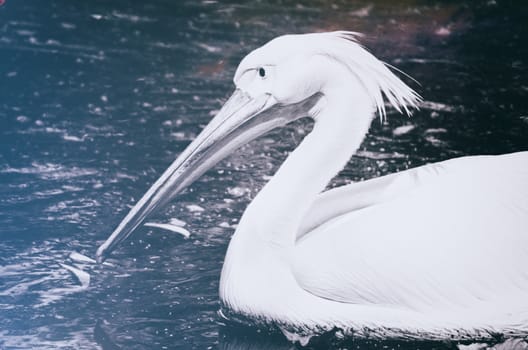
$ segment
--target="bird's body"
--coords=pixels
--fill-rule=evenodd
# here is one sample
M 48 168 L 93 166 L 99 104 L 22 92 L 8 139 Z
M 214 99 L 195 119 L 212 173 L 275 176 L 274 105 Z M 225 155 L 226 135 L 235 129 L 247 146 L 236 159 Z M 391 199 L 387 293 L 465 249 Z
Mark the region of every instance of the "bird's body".
M 528 152 L 498 156 L 465 157 L 442 162 L 331 190 L 317 196 L 302 222 L 312 221 L 312 226 L 286 248 L 255 239 L 255 233 L 259 231 L 259 220 L 244 215 L 230 245 L 221 280 L 221 298 L 228 308 L 245 315 L 252 315 L 262 322 L 278 324 L 286 330 L 291 329 L 307 334 L 314 334 L 339 328 L 359 336 L 375 338 L 426 339 L 479 339 L 492 338 L 498 335 L 528 335 L 528 240 L 526 221 L 528 206 L 528 186 L 520 186 L 528 177 Z M 282 207 L 279 199 L 273 206 Z
M 233 312 L 260 322 L 276 324 L 288 334 L 291 330 L 308 335 L 339 328 L 358 336 L 385 338 L 442 339 L 489 338 L 497 334 L 528 336 L 528 151 L 506 155 L 459 158 L 323 192 L 328 183 L 345 165 L 361 144 L 376 111 L 385 116 L 384 96 L 395 109 L 407 111 L 417 106 L 420 97 L 356 42 L 351 32 L 281 36 L 249 54 L 240 64 L 235 75 L 236 92 L 212 121 L 142 198 L 98 251 L 100 259 L 135 229 L 149 213 L 168 201 L 236 147 L 271 129 L 307 115 L 315 120 L 313 129 L 246 209 L 229 246 L 220 280 L 220 297 L 224 305 Z

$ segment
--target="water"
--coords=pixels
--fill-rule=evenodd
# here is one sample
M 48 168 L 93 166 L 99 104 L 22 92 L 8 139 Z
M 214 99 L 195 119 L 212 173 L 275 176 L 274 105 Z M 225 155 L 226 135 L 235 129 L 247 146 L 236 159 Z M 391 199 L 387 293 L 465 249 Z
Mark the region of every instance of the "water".
M 528 149 L 527 7 L 492 1 L 471 2 L 379 1 L 240 2 L 100 1 L 76 2 L 64 1 L 8 0 L 0 7 L 0 320 L 0 348 L 169 349 L 292 349 L 282 335 L 228 324 L 219 317 L 218 280 L 228 241 L 244 208 L 311 126 L 302 121 L 271 133 L 242 148 L 207 174 L 150 222 L 167 223 L 171 218 L 183 221 L 191 237 L 153 227 L 141 227 L 103 266 L 82 260 L 80 254 L 93 258 L 97 246 L 104 240 L 128 210 L 205 125 L 233 89 L 231 78 L 240 59 L 250 50 L 283 33 L 347 29 L 365 33 L 364 43 L 379 57 L 407 72 L 422 84 L 409 83 L 423 95 L 427 103 L 411 119 L 392 113 L 385 124 L 375 121 L 360 151 L 330 186 L 339 185 L 457 156 L 476 154 L 496 154 Z M 454 344 L 350 342 L 321 338 L 311 348 L 450 348 Z

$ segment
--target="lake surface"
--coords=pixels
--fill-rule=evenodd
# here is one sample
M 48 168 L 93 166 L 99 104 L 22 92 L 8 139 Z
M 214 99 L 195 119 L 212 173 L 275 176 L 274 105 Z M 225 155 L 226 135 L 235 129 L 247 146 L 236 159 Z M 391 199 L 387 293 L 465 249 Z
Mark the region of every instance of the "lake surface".
M 346 29 L 364 33 L 363 43 L 378 57 L 406 72 L 422 85 L 405 80 L 426 99 L 421 109 L 410 118 L 392 112 L 385 123 L 375 120 L 361 150 L 330 186 L 336 186 L 458 156 L 528 150 L 528 6 L 494 1 L 441 2 L 419 1 L 251 1 L 247 2 L 187 1 L 68 1 L 6 0 L 0 10 L 0 349 L 296 349 L 279 334 L 228 324 L 219 316 L 218 280 L 228 242 L 245 207 L 312 126 L 304 120 L 272 132 L 243 147 L 204 176 L 149 222 L 166 223 L 176 219 L 191 233 L 190 237 L 152 227 L 141 227 L 110 258 L 107 265 L 96 265 L 82 257 L 94 257 L 95 251 L 131 207 L 205 125 L 233 90 L 232 77 L 239 61 L 248 52 L 280 34 Z M 310 346 L 315 349 L 386 348 L 451 348 L 454 344 L 420 344 L 341 341 L 322 338 Z

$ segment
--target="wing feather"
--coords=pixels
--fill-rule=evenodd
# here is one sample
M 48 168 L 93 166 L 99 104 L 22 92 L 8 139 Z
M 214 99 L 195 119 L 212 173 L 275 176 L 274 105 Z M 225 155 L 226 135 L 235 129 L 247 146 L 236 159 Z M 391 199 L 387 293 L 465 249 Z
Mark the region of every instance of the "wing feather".
M 446 308 L 470 304 L 476 307 L 485 302 L 514 303 L 517 308 L 521 300 L 527 306 L 528 282 L 528 151 L 502 156 L 485 156 L 460 158 L 403 172 L 381 181 L 368 183 L 366 188 L 376 193 L 376 184 L 385 189 L 366 200 L 370 204 L 365 206 L 353 198 L 357 194 L 353 187 L 324 195 L 315 203 L 320 205 L 343 204 L 348 199 L 353 203 L 351 212 L 343 213 L 341 208 L 315 208 L 328 219 L 315 225 L 314 229 L 297 241 L 293 264 L 293 273 L 300 286 L 311 293 L 323 298 L 348 303 L 395 305 L 423 309 L 442 302 Z
M 324 192 L 319 195 L 309 209 L 302 222 L 297 234 L 297 239 L 299 239 L 319 226 L 339 216 L 380 203 L 386 202 L 396 197 L 405 196 L 408 192 L 413 191 L 420 187 L 433 182 L 439 176 L 443 173 L 444 163 L 436 163 L 380 177 L 332 189 Z

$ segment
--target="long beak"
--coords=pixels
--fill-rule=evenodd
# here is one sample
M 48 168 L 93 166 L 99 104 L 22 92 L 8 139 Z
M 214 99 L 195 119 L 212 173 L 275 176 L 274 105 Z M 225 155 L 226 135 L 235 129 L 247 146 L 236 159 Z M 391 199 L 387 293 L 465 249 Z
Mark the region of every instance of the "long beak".
M 272 95 L 266 94 L 253 98 L 242 91 L 237 89 L 218 113 L 197 137 L 179 156 L 134 206 L 109 237 L 96 251 L 96 261 L 101 262 L 146 219 L 148 215 L 166 204 L 208 170 L 240 146 L 275 128 L 307 115 L 308 111 L 316 104 L 321 95 L 317 94 L 295 105 L 280 106 Z

